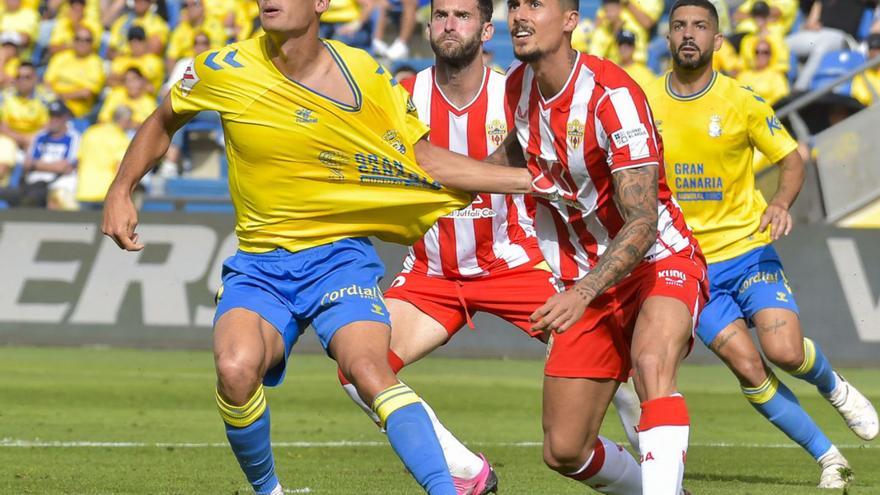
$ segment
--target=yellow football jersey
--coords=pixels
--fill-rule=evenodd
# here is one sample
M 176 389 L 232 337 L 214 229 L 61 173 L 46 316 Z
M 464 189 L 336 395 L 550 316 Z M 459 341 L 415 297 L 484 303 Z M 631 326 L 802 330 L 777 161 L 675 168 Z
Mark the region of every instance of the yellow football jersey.
M 758 232 L 760 219 L 767 205 L 760 191 L 756 189 L 753 162 L 755 149 L 760 150 L 771 162 L 776 163 L 797 148 L 797 143 L 792 139 L 763 98 L 722 74 L 715 73 L 711 83 L 702 92 L 686 97 L 675 95 L 669 86 L 669 75 L 659 79 L 645 89 L 663 142 L 667 181 L 684 212 L 686 221 L 693 230 L 709 263 L 731 259 L 752 249 L 770 243 L 770 231 Z
M 330 40 L 324 44 L 349 83 L 356 104 L 352 106 L 330 99 L 284 76 L 269 60 L 267 35 L 200 54 L 170 94 L 174 112 L 183 113 L 206 110 L 218 110 L 223 123 L 229 167 L 229 187 L 236 214 L 236 230 L 242 250 L 261 253 L 280 247 L 293 252 L 350 237 L 375 236 L 388 241 L 410 244 L 419 238 L 440 216 L 469 205 L 471 195 L 442 188 L 415 163 L 414 144 L 428 133 L 428 128 L 420 122 L 408 93 L 367 53 Z

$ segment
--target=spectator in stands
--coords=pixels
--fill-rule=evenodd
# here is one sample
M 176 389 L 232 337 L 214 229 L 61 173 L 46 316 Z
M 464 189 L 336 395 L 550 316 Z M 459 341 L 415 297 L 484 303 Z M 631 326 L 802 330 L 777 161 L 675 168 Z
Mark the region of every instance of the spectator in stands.
M 29 8 L 23 7 L 21 0 L 5 0 L 5 10 L 0 17 L 0 33 L 17 33 L 21 37 L 20 46 L 26 50 L 36 38 L 39 30 L 39 14 L 34 10 Z
M 412 66 L 407 64 L 400 64 L 395 70 L 393 76 L 395 80 L 400 81 L 416 76 L 418 71 Z
M 152 11 L 154 0 L 133 0 L 133 10 L 125 13 L 113 22 L 110 32 L 110 39 L 108 53 L 108 57 L 113 60 L 117 55 L 130 53 L 130 47 L 128 43 L 128 31 L 135 26 L 140 27 L 144 30 L 147 39 L 148 51 L 156 55 L 162 55 L 169 36 L 169 28 L 165 20 Z
M 763 3 L 766 7 L 767 30 L 777 35 L 784 36 L 789 33 L 796 19 L 799 5 L 798 0 L 745 0 L 737 9 L 733 15 L 736 26 L 735 30 L 739 33 L 755 33 L 765 31 L 765 27 L 759 25 L 755 15 L 755 5 Z
M 167 95 L 170 90 L 172 85 L 177 83 L 183 76 L 187 68 L 192 62 L 195 56 L 204 51 L 213 48 L 210 38 L 206 33 L 198 31 L 193 35 L 192 50 L 192 55 L 179 58 L 171 70 L 168 78 L 165 84 L 162 88 L 161 94 L 163 98 Z
M 372 42 L 372 48 L 375 55 L 381 57 L 386 57 L 391 60 L 400 60 L 409 56 L 409 43 L 417 23 L 417 11 L 420 6 L 420 0 L 392 0 L 385 8 L 379 8 Z M 385 29 L 391 16 L 399 18 L 399 28 L 397 37 L 390 46 L 384 42 Z M 385 4 L 380 0 L 379 6 Z
M 80 27 L 86 27 L 94 34 L 93 41 L 94 49 L 97 50 L 100 44 L 100 34 L 104 31 L 98 19 L 87 15 L 86 6 L 86 0 L 68 0 L 68 9 L 60 10 L 57 15 L 51 34 L 49 42 L 49 52 L 51 56 L 59 52 L 74 48 L 74 39 L 76 30 Z
M 18 159 L 18 148 L 16 144 L 12 139 L 5 135 L 0 134 L 0 200 L 4 200 L 4 191 L 11 188 L 17 188 L 18 184 L 10 184 L 11 171 L 15 166 Z
M 85 116 L 91 112 L 97 97 L 103 89 L 106 78 L 102 59 L 93 52 L 93 34 L 87 27 L 81 26 L 75 33 L 73 50 L 58 53 L 51 58 L 44 76 L 44 80 L 58 97 L 62 99 L 75 117 L 79 118 Z
M 743 63 L 739 55 L 734 47 L 728 39 L 724 37 L 720 49 L 714 55 L 712 61 L 714 69 L 731 77 L 735 78 L 743 68 Z
M 2 72 L 0 72 L 0 84 L 4 88 L 10 87 L 14 82 L 21 60 L 19 55 L 22 42 L 22 37 L 18 32 L 6 32 L 0 33 L 0 67 L 2 67 Z
M 170 72 L 180 58 L 194 58 L 194 40 L 196 32 L 203 32 L 208 38 L 210 47 L 220 47 L 226 44 L 227 35 L 223 22 L 216 17 L 208 17 L 201 0 L 187 0 L 184 5 L 185 9 L 182 14 L 180 22 L 172 33 L 166 55 L 166 67 Z
M 800 31 L 789 36 L 786 41 L 793 53 L 800 57 L 807 57 L 806 62 L 794 84 L 793 89 L 800 92 L 807 91 L 823 57 L 827 52 L 844 48 L 847 36 L 856 37 L 863 14 L 872 0 L 814 0 L 811 6 L 808 17 L 804 22 Z
M 107 96 L 98 116 L 98 123 L 110 122 L 117 108 L 126 107 L 130 109 L 132 121 L 138 126 L 156 109 L 156 99 L 148 91 L 148 83 L 139 70 L 132 66 L 125 72 L 123 87 L 114 88 Z
M 132 110 L 125 106 L 120 106 L 115 108 L 111 118 L 108 122 L 97 124 L 89 128 L 83 136 L 79 157 L 79 164 L 76 197 L 83 209 L 100 209 L 108 189 L 115 176 L 130 141 L 130 136 L 137 127 L 132 118 Z
M 114 87 L 123 84 L 126 72 L 131 68 L 136 68 L 146 79 L 149 93 L 155 95 L 161 87 L 165 77 L 165 68 L 163 59 L 157 55 L 149 51 L 146 34 L 140 26 L 134 26 L 128 30 L 128 39 L 131 53 L 127 55 L 118 55 L 112 62 L 107 84 Z
M 372 17 L 375 9 L 373 0 L 332 0 L 328 10 L 321 15 L 320 34 L 322 38 L 336 39 L 354 47 L 368 50 L 372 47 L 373 32 Z
M 766 39 L 762 39 L 757 42 L 754 51 L 754 66 L 739 73 L 737 79 L 742 85 L 751 89 L 766 100 L 771 106 L 789 94 L 788 78 L 773 65 L 773 46 Z
M 753 3 L 750 18 L 753 22 L 755 31 L 744 35 L 741 40 L 739 54 L 744 66 L 748 68 L 755 68 L 755 60 L 756 46 L 761 39 L 771 44 L 772 57 L 771 66 L 783 74 L 788 74 L 790 67 L 790 52 L 783 36 L 778 29 L 772 28 L 772 12 L 770 6 L 764 0 L 759 0 Z
M 877 96 L 880 96 L 880 65 L 866 71 L 862 75 L 858 76 L 853 80 L 852 93 L 853 97 L 866 106 L 876 103 Z M 875 33 L 871 33 L 866 40 L 869 61 L 880 56 L 880 32 Z M 875 94 L 872 94 L 871 88 L 873 88 Z
M 49 118 L 48 108 L 44 102 L 36 96 L 37 73 L 32 63 L 24 62 L 19 66 L 15 82 L 15 88 L 4 96 L 0 113 L 0 133 L 12 139 L 20 149 L 25 150 L 29 149 L 34 136 L 46 125 Z
M 647 46 L 657 21 L 662 13 L 664 4 L 662 0 L 602 0 L 602 7 L 597 11 L 595 28 L 591 36 L 587 53 L 607 58 L 617 63 L 621 60 L 617 48 L 617 34 L 622 30 L 629 31 L 635 35 L 636 41 L 634 49 L 633 60 L 640 63 L 647 63 Z
M 22 184 L 17 188 L 10 188 L 0 192 L 0 198 L 13 206 L 46 207 L 51 188 L 60 189 L 69 184 L 69 180 L 62 181 L 61 178 L 74 173 L 77 163 L 77 156 L 79 144 L 79 134 L 68 126 L 70 112 L 61 101 L 55 101 L 49 104 L 49 120 L 45 129 L 36 135 L 25 161 L 25 173 Z
M 640 86 L 644 87 L 656 79 L 657 75 L 650 70 L 645 64 L 634 60 L 634 55 L 636 40 L 635 34 L 629 31 L 621 30 L 617 36 L 617 48 L 620 59 L 618 65 L 626 71 Z
M 223 24 L 228 40 L 242 40 L 247 39 L 256 34 L 255 27 L 255 20 L 259 15 L 259 9 L 256 1 L 248 0 L 207 0 L 204 5 L 207 17 L 219 20 Z

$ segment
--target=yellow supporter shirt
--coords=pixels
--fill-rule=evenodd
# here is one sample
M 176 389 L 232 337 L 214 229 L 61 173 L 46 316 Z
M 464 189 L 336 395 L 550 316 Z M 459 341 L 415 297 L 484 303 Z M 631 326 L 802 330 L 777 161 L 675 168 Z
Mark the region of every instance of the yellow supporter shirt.
M 326 12 L 321 15 L 320 22 L 325 23 L 344 24 L 360 19 L 360 7 L 357 0 L 333 0 Z
M 137 68 L 152 86 L 152 93 L 155 94 L 161 87 L 165 77 L 165 66 L 163 60 L 157 55 L 150 53 L 139 57 L 134 57 L 130 55 L 121 55 L 116 57 L 112 62 L 110 68 L 110 73 L 115 76 L 123 76 L 126 71 L 130 68 Z
M 100 93 L 104 86 L 105 78 L 103 59 L 94 54 L 81 58 L 77 57 L 71 49 L 54 55 L 50 60 L 44 76 L 44 80 L 56 94 L 60 94 L 83 89 L 87 89 L 92 92 L 92 96 L 82 99 L 65 99 L 65 103 L 75 117 L 81 117 L 90 111 L 96 99 L 96 95 Z
M 717 71 L 723 72 L 729 75 L 734 75 L 743 69 L 743 63 L 734 47 L 725 38 L 719 51 L 715 52 L 713 59 L 713 68 Z
M 103 104 L 98 116 L 98 122 L 103 123 L 110 122 L 114 111 L 121 106 L 128 106 L 133 112 L 132 119 L 135 123 L 139 124 L 143 123 L 146 119 L 155 109 L 157 105 L 155 97 L 149 94 L 145 94 L 138 98 L 134 99 L 130 98 L 123 87 L 117 87 L 108 94 Z
M 36 12 L 38 12 L 41 0 L 22 0 L 21 3 L 20 9 L 25 10 L 30 10 Z M 0 14 L 7 12 L 6 11 L 6 2 L 0 2 Z
M 798 0 L 765 0 L 771 9 L 775 8 L 779 9 L 781 14 L 779 19 L 769 24 L 769 27 L 775 34 L 783 36 L 789 33 L 796 19 L 799 6 Z M 739 22 L 736 26 L 736 32 L 753 33 L 757 31 L 757 25 L 751 17 L 748 17 Z M 757 0 L 745 0 L 737 9 L 738 12 L 749 14 Z
M 355 102 L 354 107 L 328 98 L 283 76 L 269 59 L 267 35 L 230 45 L 220 50 L 201 53 L 169 95 L 176 113 L 216 110 L 220 113 L 225 133 L 229 172 L 229 188 L 236 215 L 236 229 L 241 249 L 250 252 L 265 252 L 281 247 L 289 251 L 297 251 L 350 237 L 376 236 L 384 240 L 406 244 L 416 241 L 440 216 L 469 205 L 472 196 L 443 188 L 429 177 L 415 161 L 414 144 L 428 134 L 428 128 L 420 121 L 406 90 L 367 53 L 332 40 L 323 42 L 349 83 Z
M 645 90 L 663 140 L 667 181 L 683 211 L 687 222 L 694 232 L 709 263 L 731 259 L 753 249 L 770 243 L 770 231 L 759 232 L 758 227 L 767 203 L 755 185 L 753 158 L 756 147 L 774 164 L 796 149 L 797 145 L 776 117 L 772 109 L 760 96 L 742 87 L 734 80 L 716 72 L 711 82 L 703 91 L 688 97 L 676 96 L 668 85 L 669 75 L 654 82 Z
M 767 104 L 773 106 L 780 100 L 788 95 L 790 91 L 788 80 L 785 75 L 774 69 L 768 68 L 763 70 L 747 70 L 740 72 L 736 79 L 741 85 L 750 89 L 765 99 Z
M 83 135 L 81 140 L 78 154 L 77 177 L 77 188 L 76 197 L 78 201 L 89 202 L 100 202 L 104 200 L 107 190 L 114 179 L 120 163 L 127 149 L 130 140 L 126 132 L 116 124 L 111 123 L 95 124 L 88 128 Z
M 623 68 L 625 72 L 643 88 L 647 87 L 650 84 L 657 78 L 657 75 L 644 64 L 635 62 Z
M 185 20 L 181 21 L 172 33 L 170 39 L 166 54 L 167 58 L 174 60 L 178 60 L 185 57 L 194 57 L 193 46 L 195 37 L 198 32 L 202 32 L 208 36 L 212 48 L 216 48 L 221 47 L 226 44 L 226 34 L 225 29 L 221 21 L 214 17 L 207 17 L 200 25 L 194 26 Z
M 587 52 L 593 55 L 605 57 L 614 62 L 619 62 L 619 57 L 616 39 L 617 34 L 605 20 L 605 8 L 601 7 L 596 14 L 596 27 L 591 36 Z M 647 49 L 650 38 L 650 34 L 635 18 L 628 8 L 621 8 L 622 29 L 633 32 L 636 37 L 635 51 L 633 57 L 636 62 L 647 63 Z M 656 23 L 663 11 L 664 5 L 663 0 L 630 0 L 630 2 L 646 14 Z
M 59 17 L 56 22 L 51 32 L 49 46 L 56 47 L 60 46 L 72 48 L 75 35 L 76 26 L 69 17 Z M 84 18 L 81 24 L 92 32 L 93 46 L 97 49 L 100 45 L 103 28 L 98 20 L 89 18 Z
M 42 129 L 48 121 L 48 110 L 45 104 L 39 99 L 35 97 L 25 97 L 19 96 L 15 91 L 11 91 L 6 94 L 0 107 L 0 118 L 4 124 L 14 131 L 23 134 L 32 134 Z
M 152 12 L 148 12 L 142 17 L 136 17 L 132 14 L 124 15 L 116 20 L 112 25 L 110 32 L 110 38 L 109 47 L 116 50 L 117 54 L 129 54 L 130 50 L 127 38 L 127 33 L 129 28 L 135 26 L 139 26 L 143 28 L 148 40 L 154 36 L 158 36 L 162 42 L 163 46 L 167 44 L 169 35 L 169 28 L 166 22 L 158 15 Z
M 19 32 L 29 36 L 31 45 L 35 41 L 38 35 L 40 17 L 38 13 L 34 10 L 24 8 L 20 8 L 13 12 L 6 12 L 0 15 L 0 32 Z
M 876 69 L 866 71 L 853 79 L 852 88 L 852 96 L 862 104 L 868 106 L 874 103 L 872 94 L 869 89 L 869 85 L 873 87 L 879 96 L 880 94 L 880 69 Z

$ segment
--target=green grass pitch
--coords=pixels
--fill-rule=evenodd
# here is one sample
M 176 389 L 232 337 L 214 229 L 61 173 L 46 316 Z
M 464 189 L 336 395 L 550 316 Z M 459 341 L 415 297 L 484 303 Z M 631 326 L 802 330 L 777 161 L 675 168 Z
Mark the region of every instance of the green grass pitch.
M 0 494 L 248 494 L 249 488 L 226 444 L 222 425 L 213 403 L 214 378 L 211 353 L 199 352 L 0 347 Z M 333 494 L 408 494 L 420 493 L 380 434 L 338 387 L 333 362 L 322 356 L 294 356 L 284 385 L 269 392 L 278 473 L 288 493 Z M 538 361 L 458 360 L 429 358 L 403 371 L 402 377 L 432 405 L 450 429 L 473 448 L 486 453 L 497 469 L 502 494 L 587 494 L 587 488 L 552 473 L 541 462 L 540 396 L 542 363 Z M 685 485 L 696 495 L 791 495 L 828 493 L 814 488 L 820 471 L 811 458 L 755 413 L 740 395 L 734 378 L 720 366 L 685 366 L 679 382 L 691 408 L 692 428 Z M 857 476 L 849 494 L 880 494 L 880 443 L 865 444 L 852 434 L 837 415 L 809 385 L 779 373 L 824 430 L 849 459 Z M 876 403 L 880 402 L 880 370 L 845 370 L 845 375 Z M 610 411 L 602 433 L 619 441 L 625 441 L 615 414 Z

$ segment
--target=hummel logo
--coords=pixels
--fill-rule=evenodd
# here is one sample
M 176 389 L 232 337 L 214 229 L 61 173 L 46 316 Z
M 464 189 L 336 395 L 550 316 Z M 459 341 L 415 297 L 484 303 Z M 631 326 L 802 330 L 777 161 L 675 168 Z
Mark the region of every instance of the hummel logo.
M 296 117 L 296 123 L 313 124 L 318 122 L 317 117 L 313 117 L 313 111 L 309 109 L 303 108 L 299 108 L 294 112 Z

